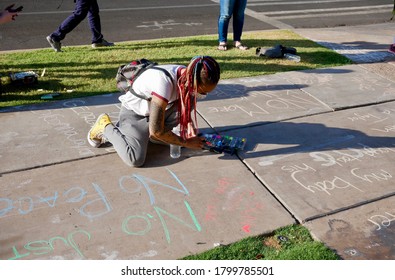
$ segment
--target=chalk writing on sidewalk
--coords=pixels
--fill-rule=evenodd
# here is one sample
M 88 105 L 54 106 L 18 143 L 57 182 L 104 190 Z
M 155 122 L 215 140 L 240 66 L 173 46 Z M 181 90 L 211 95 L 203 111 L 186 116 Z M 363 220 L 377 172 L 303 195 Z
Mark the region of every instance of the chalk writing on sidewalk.
M 329 152 L 313 152 L 309 153 L 310 157 L 316 162 L 320 162 L 322 166 L 330 166 L 334 165 L 343 166 L 350 162 L 357 161 L 362 161 L 364 158 L 369 157 L 374 158 L 384 154 L 391 153 L 395 153 L 395 149 L 390 147 L 384 147 L 374 148 L 369 146 L 362 143 L 356 143 L 357 148 L 346 148 L 341 151 L 334 150 Z
M 220 215 L 237 212 L 241 212 L 237 222 L 239 225 L 241 230 L 248 234 L 255 227 L 255 223 L 261 212 L 265 207 L 261 202 L 255 199 L 255 193 L 241 186 L 236 182 L 228 178 L 221 178 L 217 181 L 217 185 L 211 198 L 207 203 L 205 216 L 204 219 L 207 223 L 215 222 L 219 219 Z M 238 215 L 233 215 L 231 216 L 235 217 Z
M 170 232 L 166 222 L 165 216 L 170 218 L 175 221 L 191 229 L 199 232 L 201 231 L 201 227 L 195 215 L 188 202 L 184 200 L 184 203 L 188 213 L 193 223 L 189 223 L 161 208 L 157 206 L 153 207 L 156 213 L 160 220 L 165 236 L 167 242 L 170 243 L 171 241 Z M 150 220 L 154 218 L 152 215 L 148 214 L 145 216 L 139 215 L 135 215 L 129 216 L 125 218 L 122 224 L 122 228 L 123 232 L 129 235 L 144 235 L 150 231 L 152 227 Z M 140 230 L 131 229 L 130 222 L 138 219 L 145 224 L 144 228 Z
M 66 117 L 58 112 L 51 110 L 43 110 L 39 111 L 30 111 L 34 114 L 39 116 L 37 117 L 55 129 L 59 133 L 65 136 L 68 141 L 72 144 L 71 148 L 78 150 L 79 154 L 82 156 L 92 156 L 96 154 L 91 150 L 91 146 L 87 145 L 87 140 L 85 139 L 86 135 L 85 134 L 83 138 L 78 132 L 75 127 L 74 127 L 68 122 Z
M 141 201 L 143 207 L 146 202 L 151 206 L 152 211 L 146 211 L 120 217 L 122 223 L 119 227 L 122 232 L 129 236 L 140 236 L 149 234 L 153 227 L 153 223 L 160 223 L 166 242 L 171 243 L 171 234 L 175 226 L 180 230 L 180 226 L 192 231 L 201 232 L 202 228 L 190 204 L 184 197 L 190 195 L 187 188 L 176 174 L 170 170 L 166 169 L 174 183 L 166 183 L 135 173 L 125 176 L 121 176 L 118 180 L 119 192 L 123 193 L 122 197 L 130 195 L 139 199 L 142 191 L 147 193 L 148 201 Z M 99 219 L 113 211 L 112 203 L 98 183 L 92 183 L 93 192 L 86 188 L 75 186 L 69 188 L 62 192 L 54 191 L 50 194 L 43 195 L 39 194 L 28 196 L 21 196 L 14 198 L 0 198 L 0 219 L 14 214 L 26 216 L 37 209 L 41 210 L 45 207 L 56 212 L 56 206 L 69 205 L 78 214 L 93 222 Z M 67 238 L 56 236 L 49 239 L 28 242 L 20 249 L 17 244 L 11 247 L 13 256 L 9 259 L 20 259 L 25 258 L 32 254 L 36 256 L 53 253 L 59 241 L 73 248 L 81 258 L 85 257 L 74 241 L 74 236 L 83 233 L 90 240 L 92 235 L 83 229 L 70 233 Z M 172 210 L 160 205 L 160 195 L 165 190 L 173 192 L 172 201 Z M 28 189 L 31 181 L 27 181 L 23 188 Z M 180 205 L 177 201 L 181 202 L 183 207 L 174 207 L 174 205 Z
M 350 116 L 346 118 L 352 121 L 352 122 L 361 121 L 375 123 L 387 120 L 389 118 L 382 118 L 373 114 L 369 113 L 364 114 L 358 113 L 354 113 Z
M 294 91 L 288 90 L 283 94 L 258 91 L 252 91 L 248 93 L 248 96 L 242 96 L 237 100 L 238 97 L 232 96 L 232 100 L 236 103 L 217 107 L 211 106 L 207 108 L 209 114 L 239 112 L 247 115 L 250 117 L 258 117 L 261 115 L 278 114 L 279 110 L 302 111 L 316 109 L 327 110 L 328 107 L 316 99 L 300 91 Z M 218 90 L 217 95 L 220 96 L 227 95 Z M 254 103 L 247 100 L 258 98 Z M 247 103 L 242 101 L 248 101 Z
M 368 220 L 368 221 L 378 227 L 374 230 L 378 231 L 384 228 L 386 228 L 390 226 L 393 221 L 394 223 L 395 219 L 395 214 L 392 214 L 386 211 L 386 212 L 379 214 L 371 216 Z
M 317 170 L 307 164 L 303 163 L 304 164 L 289 166 L 282 166 L 281 170 L 286 171 L 291 173 L 291 177 L 298 185 L 311 192 L 314 193 L 318 191 L 324 192 L 329 195 L 336 189 L 341 189 L 352 188 L 361 192 L 365 192 L 361 188 L 357 187 L 358 184 L 354 184 L 347 180 L 339 176 L 334 176 L 314 182 L 308 181 L 304 178 L 314 177 L 314 172 L 318 174 Z M 376 183 L 382 181 L 387 181 L 393 178 L 392 174 L 387 171 L 382 169 L 367 173 L 359 168 L 354 168 L 349 171 L 351 175 L 360 180 L 368 183 Z M 309 170 L 310 175 L 307 174 Z
M 373 172 L 368 174 L 360 173 L 360 168 L 355 168 L 350 171 L 352 175 L 353 175 L 363 181 L 370 183 L 382 181 L 386 181 L 392 178 L 392 175 L 388 172 L 382 169 L 378 170 L 377 172 Z
M 63 105 L 64 107 L 68 108 L 75 114 L 80 118 L 87 124 L 91 127 L 96 122 L 98 115 L 94 113 L 96 112 L 91 111 L 91 106 L 87 106 L 86 104 L 87 102 L 81 99 L 72 99 L 74 100 L 69 100 L 64 102 Z M 117 122 L 120 109 L 120 104 L 112 104 L 114 105 L 104 107 L 106 108 L 106 112 L 110 117 L 114 124 L 115 123 Z
M 185 185 L 181 181 L 172 170 L 167 169 L 167 170 L 175 182 L 178 186 L 174 186 L 169 184 L 165 184 L 156 180 L 137 174 L 133 174 L 130 176 L 124 176 L 119 179 L 119 186 L 123 192 L 133 195 L 144 189 L 148 195 L 150 204 L 158 217 L 161 223 L 167 243 L 171 242 L 170 232 L 165 217 L 167 217 L 193 230 L 201 231 L 201 227 L 189 203 L 183 198 L 185 195 L 189 197 L 189 192 Z M 185 221 L 157 205 L 157 200 L 154 192 L 159 192 L 164 189 L 171 190 L 176 192 L 182 194 L 182 199 L 186 209 L 192 221 L 192 223 Z M 122 224 L 122 231 L 129 235 L 144 235 L 152 229 L 151 220 L 155 217 L 151 214 L 146 214 L 144 215 L 132 215 L 125 218 Z M 141 229 L 133 229 L 133 224 L 139 224 Z M 174 202 L 176 201 L 176 197 L 172 197 Z M 137 221 L 139 223 L 132 223 Z
M 305 173 L 308 172 L 313 175 L 318 171 L 307 164 L 303 163 L 304 164 L 289 166 L 282 166 L 281 170 L 286 171 L 291 173 L 291 178 L 300 186 L 309 191 L 313 193 L 318 192 L 324 192 L 330 196 L 334 190 L 339 189 L 343 189 L 352 188 L 361 192 L 363 191 L 357 187 L 349 182 L 345 179 L 338 176 L 332 176 L 328 178 L 321 180 L 315 182 L 305 181 L 307 177 L 310 177 Z
M 81 187 L 71 187 L 61 194 L 57 191 L 55 191 L 50 195 L 44 196 L 40 194 L 29 196 L 18 197 L 14 199 L 0 197 L 0 218 L 13 214 L 12 212 L 16 210 L 19 215 L 26 215 L 38 208 L 46 207 L 53 208 L 58 204 L 62 203 L 73 204 L 82 203 L 82 206 L 78 208 L 78 213 L 83 216 L 91 220 L 102 216 L 108 213 L 113 209 L 100 186 L 95 183 L 91 183 L 94 191 L 98 197 L 96 198 L 90 194 L 88 197 L 88 191 Z
M 9 260 L 15 260 L 24 258 L 32 254 L 36 256 L 45 255 L 50 254 L 54 252 L 57 246 L 65 245 L 67 247 L 71 247 L 81 258 L 85 258 L 79 247 L 77 242 L 75 242 L 75 237 L 78 233 L 79 237 L 78 238 L 84 237 L 90 240 L 91 238 L 91 234 L 84 230 L 79 229 L 68 234 L 67 238 L 60 236 L 55 236 L 47 240 L 41 240 L 31 241 L 25 244 L 23 248 L 19 248 L 19 249 L 15 246 L 12 247 L 12 251 L 13 257 L 10 257 Z M 24 251 L 22 254 L 22 249 Z
M 133 174 L 129 176 L 122 176 L 119 180 L 119 186 L 121 190 L 127 193 L 134 193 L 139 192 L 143 187 L 149 196 L 151 205 L 155 204 L 155 197 L 154 193 L 152 189 L 155 188 L 165 188 L 173 190 L 182 194 L 189 195 L 189 191 L 186 187 L 176 175 L 175 173 L 168 169 L 167 170 L 170 174 L 177 184 L 179 184 L 181 188 L 177 187 L 167 184 L 165 184 L 156 180 L 137 174 Z

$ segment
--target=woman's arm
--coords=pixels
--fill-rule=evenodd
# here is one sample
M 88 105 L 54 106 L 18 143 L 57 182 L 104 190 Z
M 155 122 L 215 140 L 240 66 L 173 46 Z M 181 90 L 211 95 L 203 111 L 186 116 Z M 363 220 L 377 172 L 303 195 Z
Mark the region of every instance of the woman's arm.
M 173 144 L 190 148 L 195 149 L 199 149 L 203 148 L 203 139 L 199 137 L 195 137 L 185 140 L 181 137 L 175 134 L 170 130 L 165 132 L 165 114 L 167 103 L 163 100 L 153 95 L 150 106 L 149 129 L 150 136 L 157 140 L 165 142 L 169 144 Z

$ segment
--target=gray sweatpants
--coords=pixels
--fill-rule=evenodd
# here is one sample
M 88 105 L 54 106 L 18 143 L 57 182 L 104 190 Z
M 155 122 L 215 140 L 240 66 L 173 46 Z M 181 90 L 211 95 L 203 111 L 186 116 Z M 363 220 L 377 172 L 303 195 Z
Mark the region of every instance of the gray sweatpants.
M 121 159 L 129 166 L 139 167 L 144 164 L 146 157 L 149 140 L 149 117 L 137 115 L 134 111 L 129 110 L 122 106 L 120 111 L 118 123 L 115 126 L 111 124 L 107 125 L 104 131 L 104 135 L 113 146 Z M 176 104 L 172 104 L 174 105 L 165 112 L 165 124 L 166 130 L 170 130 L 174 127 L 178 125 L 178 109 Z

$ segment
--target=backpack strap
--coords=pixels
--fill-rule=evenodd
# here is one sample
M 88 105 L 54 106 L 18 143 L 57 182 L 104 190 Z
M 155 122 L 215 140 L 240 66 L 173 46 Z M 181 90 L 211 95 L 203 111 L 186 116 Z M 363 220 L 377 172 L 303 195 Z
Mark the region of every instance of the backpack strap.
M 165 69 L 157 67 L 154 67 L 158 64 L 151 64 L 144 68 L 142 72 L 141 70 L 134 78 L 134 83 L 140 75 L 144 72 L 149 69 L 153 69 L 162 71 L 171 81 L 173 85 L 173 82 L 171 74 Z M 137 93 L 130 87 L 129 91 L 134 95 L 139 98 L 144 99 L 148 101 L 151 101 L 152 97 L 148 97 L 144 95 L 141 95 Z

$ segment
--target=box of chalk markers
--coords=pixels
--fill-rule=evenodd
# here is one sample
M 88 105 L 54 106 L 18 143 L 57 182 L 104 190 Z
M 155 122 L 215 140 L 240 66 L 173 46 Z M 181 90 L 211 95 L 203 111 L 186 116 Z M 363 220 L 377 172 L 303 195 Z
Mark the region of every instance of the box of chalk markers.
M 204 149 L 217 153 L 228 153 L 232 155 L 236 153 L 239 150 L 243 150 L 246 144 L 247 138 L 228 136 L 223 136 L 216 134 L 203 134 L 202 136 L 205 138 Z

